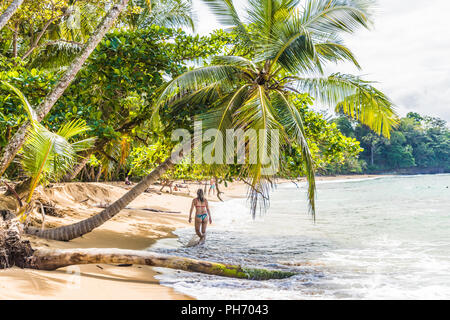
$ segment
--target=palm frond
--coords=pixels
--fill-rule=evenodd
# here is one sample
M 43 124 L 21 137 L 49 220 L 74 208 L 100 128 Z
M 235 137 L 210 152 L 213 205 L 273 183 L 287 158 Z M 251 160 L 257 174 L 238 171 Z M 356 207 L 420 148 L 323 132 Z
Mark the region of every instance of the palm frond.
M 37 185 L 44 181 L 52 180 L 57 181 L 67 172 L 72 168 L 75 163 L 77 152 L 85 150 L 91 147 L 94 139 L 87 139 L 71 143 L 64 137 L 56 133 L 50 131 L 38 122 L 33 121 L 33 125 L 28 130 L 25 142 L 19 157 L 21 165 L 24 171 L 32 180 L 30 191 L 27 202 L 29 202 Z M 75 132 L 74 126 L 64 126 L 62 132 L 64 132 L 69 136 L 73 136 Z
M 312 32 L 319 34 L 336 34 L 340 32 L 352 33 L 359 28 L 362 27 L 368 28 L 370 24 L 370 13 L 374 3 L 374 0 L 307 0 L 303 9 L 298 11 L 300 24 Z
M 75 141 L 76 142 L 71 142 L 71 145 L 74 151 L 75 153 L 76 151 L 78 158 L 82 157 L 80 153 L 83 151 L 87 150 L 93 146 L 96 139 L 95 137 L 92 137 L 84 139 Z
M 252 41 L 250 35 L 247 30 L 246 27 L 239 16 L 235 7 L 233 0 L 203 0 L 209 7 L 216 16 L 219 22 L 226 27 L 233 27 L 242 41 L 248 46 L 252 46 Z
M 62 39 L 67 41 L 82 42 L 86 41 L 99 23 L 101 19 L 105 14 L 105 7 L 101 3 L 97 4 L 93 2 L 82 2 L 68 8 L 69 15 L 63 18 L 52 30 L 47 40 L 55 40 Z
M 308 144 L 304 127 L 303 120 L 300 113 L 289 100 L 289 98 L 286 94 L 279 90 L 277 90 L 274 95 L 273 99 L 273 103 L 279 111 L 281 122 L 287 129 L 289 136 L 294 137 L 295 141 L 300 147 L 302 157 L 302 161 L 305 167 L 305 172 L 308 183 L 308 196 L 310 211 L 315 220 L 315 189 L 314 162 Z
M 153 25 L 157 25 L 174 28 L 184 27 L 188 27 L 195 31 L 195 26 L 192 5 L 192 0 L 161 0 L 155 1 L 150 5 L 148 0 L 142 0 L 140 1 L 135 1 L 135 3 L 144 9 L 136 18 L 132 23 L 134 28 L 145 28 Z
M 274 25 L 286 19 L 289 15 L 299 4 L 301 0 L 290 0 L 286 1 L 274 0 L 249 0 L 249 5 L 247 9 L 249 23 L 252 27 L 253 30 L 257 30 L 262 39 L 256 40 L 254 41 L 266 41 L 274 36 L 273 31 Z
M 75 119 L 63 125 L 62 125 L 58 131 L 57 134 L 64 138 L 68 140 L 73 137 L 77 135 L 85 132 L 91 129 L 86 125 L 86 121 L 85 121 L 81 119 Z
M 340 61 L 349 61 L 353 63 L 358 69 L 362 69 L 352 52 L 346 46 L 341 43 L 335 42 L 323 42 L 315 44 L 315 49 L 317 56 L 321 63 L 324 63 L 329 61 L 336 63 Z
M 24 94 L 17 88 L 13 85 L 5 81 L 1 80 L 0 83 L 2 84 L 15 93 L 18 97 L 22 103 L 24 107 L 30 121 L 33 121 L 37 120 L 37 116 L 35 111 L 28 101 Z
M 302 26 L 298 24 L 296 18 L 294 17 L 283 23 L 279 23 L 273 27 L 273 31 L 274 35 L 270 42 L 268 42 L 263 51 L 263 60 L 271 60 L 271 67 L 277 64 L 284 68 L 287 71 L 295 74 L 300 72 L 305 73 L 315 72 L 317 68 L 317 63 L 315 48 L 312 36 L 308 30 Z
M 302 72 L 321 71 L 320 60 L 334 61 L 344 59 L 349 60 L 357 64 L 356 60 L 348 49 L 336 42 L 326 43 L 317 47 L 317 38 L 325 38 L 334 37 L 343 32 L 352 32 L 361 27 L 369 27 L 370 0 L 307 0 L 303 9 L 293 9 L 291 13 L 274 22 L 271 35 L 268 35 L 270 40 L 264 49 L 266 59 L 272 59 L 272 65 L 278 63 L 288 71 L 293 73 Z
M 175 112 L 181 111 L 182 109 L 194 107 L 197 105 L 204 105 L 213 104 L 221 99 L 225 94 L 220 87 L 220 83 L 214 82 L 198 90 L 183 94 L 182 96 L 175 96 L 171 99 L 167 99 L 165 103 Z M 156 111 L 159 109 L 154 109 L 152 116 L 157 116 Z
M 325 78 L 299 78 L 298 83 L 298 89 L 308 93 L 322 102 L 330 106 L 336 106 L 336 110 L 341 110 L 348 115 L 366 125 L 377 133 L 389 138 L 392 130 L 398 123 L 398 117 L 395 111 L 394 105 L 387 96 L 373 86 L 372 83 L 351 75 L 346 75 L 337 73 Z
M 68 141 L 70 141 L 73 137 L 86 132 L 90 130 L 90 127 L 86 125 L 85 121 L 80 119 L 76 119 L 62 125 L 58 131 L 57 134 L 62 137 Z M 82 151 L 86 150 L 92 146 L 96 139 L 95 137 L 92 137 L 84 139 L 75 141 L 76 142 L 71 142 L 71 146 L 75 153 L 78 154 Z
M 42 45 L 33 57 L 29 64 L 29 68 L 38 67 L 50 70 L 57 70 L 62 67 L 69 65 L 77 55 L 81 52 L 83 44 L 59 39 L 57 40 L 51 40 L 44 43 Z
M 231 87 L 234 80 L 238 79 L 240 74 L 242 73 L 242 69 L 236 66 L 224 65 L 213 65 L 199 68 L 187 72 L 177 77 L 167 84 L 159 96 L 155 105 L 157 109 L 163 104 L 176 96 L 180 98 L 187 94 L 190 94 L 194 91 L 202 90 L 204 87 L 213 83 L 220 87 Z
M 73 166 L 75 154 L 71 145 L 67 140 L 51 132 L 40 124 L 36 122 L 28 131 L 27 137 L 20 156 L 20 160 L 23 170 L 33 179 L 34 184 L 38 184 L 41 179 L 56 179 L 63 174 Z
M 277 119 L 275 111 L 272 104 L 263 87 L 259 86 L 252 91 L 252 95 L 239 106 L 233 115 L 233 127 L 236 129 L 241 129 L 248 138 L 248 142 L 246 145 L 246 153 L 250 156 L 241 171 L 242 175 L 249 178 L 251 210 L 254 217 L 259 202 L 260 207 L 264 207 L 268 204 L 269 190 L 267 183 L 269 178 L 273 176 L 274 172 L 270 168 L 277 171 L 279 163 L 279 153 L 272 154 L 269 150 L 278 150 L 280 142 L 279 138 L 280 132 L 283 140 L 286 136 L 284 129 Z M 273 133 L 278 133 L 274 137 Z
M 249 69 L 255 72 L 257 72 L 258 67 L 257 66 L 253 61 L 244 57 L 236 56 L 214 56 L 211 61 L 211 64 L 216 65 L 224 65 L 240 67 Z
M 202 122 L 202 126 L 205 132 L 211 129 L 216 130 L 216 135 L 212 136 L 210 140 L 211 142 L 211 150 L 214 151 L 217 143 L 221 139 L 225 139 L 225 144 L 227 148 L 225 150 L 222 161 L 225 163 L 234 157 L 234 142 L 226 140 L 226 130 L 233 128 L 233 114 L 239 106 L 243 104 L 248 97 L 252 95 L 252 88 L 247 83 L 233 93 L 229 94 L 226 98 L 222 99 L 224 101 L 207 112 L 198 116 L 197 119 Z M 220 141 L 220 145 L 224 145 L 223 141 Z M 232 142 L 233 146 L 231 146 Z

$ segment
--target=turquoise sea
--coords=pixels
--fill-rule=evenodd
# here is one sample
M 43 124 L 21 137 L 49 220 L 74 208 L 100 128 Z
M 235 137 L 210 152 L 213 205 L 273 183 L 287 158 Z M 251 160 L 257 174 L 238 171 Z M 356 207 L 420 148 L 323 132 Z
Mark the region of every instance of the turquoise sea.
M 204 246 L 189 248 L 182 246 L 190 240 L 194 232 L 192 228 L 176 230 L 179 239 L 163 240 L 151 250 L 201 259 L 278 269 L 294 270 L 299 274 L 289 279 L 264 281 L 241 280 L 163 269 L 159 268 L 161 283 L 199 299 L 415 299 L 450 299 L 450 175 L 420 175 L 383 177 L 373 179 L 319 182 L 317 190 L 317 219 L 315 224 L 307 213 L 306 195 L 304 186 L 297 187 L 291 183 L 279 185 L 271 194 L 271 205 L 267 213 L 252 219 L 245 199 L 237 199 L 213 205 L 214 225 L 209 228 L 208 239 Z

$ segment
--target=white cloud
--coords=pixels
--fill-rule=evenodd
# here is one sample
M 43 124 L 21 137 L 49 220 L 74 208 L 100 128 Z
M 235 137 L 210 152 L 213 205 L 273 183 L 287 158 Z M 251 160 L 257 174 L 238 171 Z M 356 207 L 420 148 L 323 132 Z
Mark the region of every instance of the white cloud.
M 363 68 L 362 72 L 369 79 L 379 82 L 378 86 L 391 97 L 398 106 L 401 115 L 411 111 L 440 117 L 450 122 L 450 39 L 448 32 L 450 25 L 447 14 L 450 9 L 450 2 L 446 0 L 431 0 L 426 2 L 418 0 L 378 0 L 379 9 L 377 14 L 374 18 L 374 30 L 368 31 L 361 31 L 347 39 L 349 47 L 353 49 Z M 344 70 L 355 72 L 355 69 L 346 65 Z
M 340 71 L 356 74 L 363 74 L 366 79 L 377 81 L 377 86 L 392 98 L 402 116 L 409 111 L 413 111 L 428 115 L 438 116 L 450 122 L 450 20 L 447 15 L 450 10 L 450 0 L 378 0 L 378 8 L 374 20 L 374 29 L 369 31 L 362 30 L 353 35 L 346 37 L 348 46 L 353 50 L 363 68 L 361 72 L 349 64 L 329 67 L 330 72 Z M 214 17 L 200 0 L 195 0 L 194 4 L 199 19 L 198 32 L 204 34 L 213 29 L 220 26 Z
M 193 8 L 197 21 L 196 32 L 202 35 L 208 34 L 210 32 L 215 29 L 221 28 L 220 24 L 217 21 L 214 15 L 210 11 L 206 5 L 200 0 L 193 0 Z

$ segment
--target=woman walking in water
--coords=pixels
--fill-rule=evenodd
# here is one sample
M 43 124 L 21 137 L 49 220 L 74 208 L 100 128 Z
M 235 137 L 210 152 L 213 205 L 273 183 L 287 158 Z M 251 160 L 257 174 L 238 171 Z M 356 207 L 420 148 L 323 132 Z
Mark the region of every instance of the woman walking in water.
M 190 211 L 189 218 L 189 223 L 193 222 L 192 221 L 192 213 L 195 206 L 196 211 L 195 218 L 195 229 L 196 233 L 200 238 L 200 242 L 204 241 L 206 237 L 206 231 L 208 220 L 211 225 L 212 222 L 210 210 L 208 205 L 208 201 L 204 197 L 204 193 L 202 189 L 198 189 L 197 194 L 197 198 L 193 199 Z

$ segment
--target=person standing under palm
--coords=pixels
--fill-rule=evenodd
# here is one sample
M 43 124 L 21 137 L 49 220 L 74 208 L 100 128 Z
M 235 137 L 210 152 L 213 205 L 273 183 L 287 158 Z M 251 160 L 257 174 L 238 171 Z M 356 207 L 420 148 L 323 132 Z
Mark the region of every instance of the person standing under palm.
M 216 184 L 215 186 L 215 181 L 212 177 L 212 179 L 210 179 L 210 186 L 208 192 L 208 197 L 211 193 L 211 191 L 214 196 L 215 192 Z

